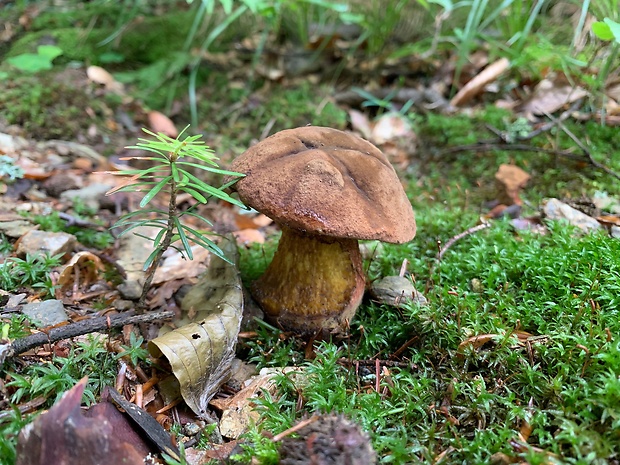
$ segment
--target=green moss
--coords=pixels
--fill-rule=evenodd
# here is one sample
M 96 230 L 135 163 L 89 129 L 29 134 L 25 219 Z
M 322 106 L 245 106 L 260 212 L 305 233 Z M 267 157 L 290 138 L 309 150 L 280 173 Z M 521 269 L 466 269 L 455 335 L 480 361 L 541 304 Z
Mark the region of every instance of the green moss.
M 86 89 L 56 78 L 49 74 L 34 77 L 22 77 L 5 81 L 5 87 L 3 93 L 3 99 L 0 105 L 3 116 L 9 124 L 16 124 L 22 126 L 28 134 L 38 139 L 57 139 L 70 140 L 87 130 L 94 121 L 85 112 L 85 108 L 91 108 L 97 116 L 110 111 L 105 102 L 99 99 L 93 99 Z

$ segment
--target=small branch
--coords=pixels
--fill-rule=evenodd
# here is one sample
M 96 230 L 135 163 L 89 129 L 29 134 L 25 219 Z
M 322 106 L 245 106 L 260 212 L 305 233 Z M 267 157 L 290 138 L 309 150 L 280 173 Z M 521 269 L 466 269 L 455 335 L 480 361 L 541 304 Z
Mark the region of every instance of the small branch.
M 175 316 L 173 311 L 163 311 L 165 312 L 148 313 L 140 315 L 126 314 L 117 314 L 107 317 L 98 317 L 85 320 L 52 329 L 47 332 L 41 332 L 15 340 L 9 344 L 7 356 L 17 355 L 26 351 L 47 343 L 52 343 L 57 341 L 112 328 L 121 327 L 128 324 L 145 323 L 171 319 Z M 0 364 L 5 360 L 0 358 Z M 7 351 L 0 350 L 0 354 Z
M 467 236 L 482 230 L 490 227 L 492 223 L 485 223 L 472 227 L 460 233 L 448 240 L 444 246 L 440 250 L 437 256 L 437 260 L 440 261 L 447 250 L 455 243 L 459 240 Z
M 295 425 L 282 432 L 278 434 L 273 437 L 273 442 L 277 442 L 281 440 L 285 437 L 293 433 L 298 431 L 306 426 L 315 422 L 320 418 L 319 415 L 315 415 L 305 420 L 301 421 Z
M 569 136 L 582 151 L 587 158 L 590 164 L 597 168 L 602 170 L 608 174 L 620 180 L 620 175 L 606 166 L 595 160 L 591 152 L 583 142 L 575 135 L 560 121 L 556 119 L 551 115 L 547 116 L 553 119 L 552 120 L 557 122 L 557 124 L 563 132 Z
M 468 151 L 490 151 L 494 150 L 525 151 L 550 154 L 578 161 L 587 161 L 584 157 L 567 150 L 558 150 L 532 146 L 525 144 L 510 144 L 503 142 L 501 139 L 496 141 L 484 141 L 474 144 L 450 147 L 439 152 L 439 156 L 447 155 L 457 153 Z

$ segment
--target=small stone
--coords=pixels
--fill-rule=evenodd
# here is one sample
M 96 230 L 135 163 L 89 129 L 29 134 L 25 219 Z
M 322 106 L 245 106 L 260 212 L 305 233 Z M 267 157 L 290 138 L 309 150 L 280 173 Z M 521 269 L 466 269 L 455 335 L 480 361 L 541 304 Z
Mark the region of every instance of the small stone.
M 131 300 L 138 300 L 141 296 L 143 290 L 143 286 L 140 282 L 133 280 L 129 280 L 121 284 L 117 288 L 123 297 L 123 298 Z
M 381 303 L 398 307 L 402 307 L 411 302 L 421 305 L 428 305 L 427 299 L 415 289 L 411 281 L 405 277 L 395 276 L 387 276 L 373 283 L 371 287 L 371 293 L 375 299 Z
M 47 193 L 51 197 L 58 198 L 62 193 L 66 191 L 75 189 L 80 187 L 78 181 L 75 176 L 70 175 L 69 173 L 61 173 L 54 175 L 49 178 L 43 183 L 43 187 Z
M 200 433 L 202 429 L 199 425 L 193 422 L 190 422 L 183 425 L 183 434 L 187 436 L 194 436 Z
M 45 301 L 22 305 L 22 313 L 27 316 L 34 325 L 39 328 L 43 328 L 56 325 L 65 322 L 69 320 L 65 312 L 62 301 L 56 300 L 49 300 Z
M 77 241 L 74 235 L 62 232 L 51 232 L 36 230 L 31 230 L 21 238 L 17 251 L 18 256 L 23 257 L 29 254 L 48 254 L 52 256 L 60 254 L 66 254 L 72 251 Z
M 79 198 L 85 206 L 92 208 L 98 210 L 100 207 L 100 202 L 107 192 L 115 186 L 104 184 L 97 184 L 95 183 L 83 188 L 65 191 L 60 195 L 60 199 L 64 201 L 74 201 Z
M 8 221 L 0 221 L 0 233 L 2 233 L 9 237 L 18 238 L 22 236 L 34 228 L 33 224 L 25 220 L 12 220 Z
M 134 302 L 130 300 L 118 299 L 117 299 L 112 304 L 114 308 L 120 312 L 129 310 L 133 308 L 134 304 Z M 139 295 L 138 298 L 140 297 Z
M 549 198 L 543 204 L 543 210 L 546 217 L 552 220 L 567 220 L 569 224 L 577 227 L 585 233 L 588 233 L 600 229 L 601 227 L 600 223 L 595 219 L 564 203 L 554 198 Z
M 610 232 L 612 237 L 620 239 L 620 227 L 616 226 L 612 226 Z

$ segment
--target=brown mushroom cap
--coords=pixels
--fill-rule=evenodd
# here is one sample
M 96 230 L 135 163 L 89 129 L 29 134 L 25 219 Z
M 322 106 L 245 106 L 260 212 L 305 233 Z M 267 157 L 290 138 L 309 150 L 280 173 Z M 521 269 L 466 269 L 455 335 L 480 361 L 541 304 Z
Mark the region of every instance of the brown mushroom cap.
M 250 148 L 233 162 L 231 169 L 246 175 L 234 185 L 244 203 L 272 218 L 276 222 L 294 229 L 333 237 L 375 240 L 397 243 L 404 243 L 414 238 L 416 229 L 414 215 L 411 205 L 393 168 L 383 153 L 372 144 L 354 135 L 330 128 L 309 126 L 278 132 Z

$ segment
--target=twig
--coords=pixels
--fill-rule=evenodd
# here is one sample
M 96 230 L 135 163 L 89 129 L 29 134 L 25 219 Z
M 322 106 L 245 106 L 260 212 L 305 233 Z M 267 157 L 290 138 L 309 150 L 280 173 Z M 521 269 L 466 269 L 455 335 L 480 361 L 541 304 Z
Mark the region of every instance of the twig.
M 439 156 L 441 156 L 468 151 L 490 151 L 499 149 L 500 150 L 525 151 L 550 154 L 579 161 L 586 161 L 583 156 L 575 154 L 568 150 L 558 150 L 532 146 L 525 144 L 507 144 L 500 139 L 495 141 L 484 141 L 474 144 L 465 145 L 450 147 L 439 152 Z
M 583 142 L 575 135 L 559 120 L 557 123 L 564 133 L 568 135 L 583 152 L 588 159 L 590 164 L 612 176 L 620 180 L 620 175 L 606 166 L 595 160 L 591 152 Z M 547 115 L 551 118 L 553 118 L 553 115 Z
M 440 248 L 440 250 L 437 256 L 437 260 L 440 261 L 447 250 L 455 243 L 459 240 L 467 236 L 482 230 L 490 227 L 491 223 L 487 222 L 470 228 L 460 233 L 448 240 L 444 246 Z
M 376 359 L 366 360 L 352 360 L 344 358 L 340 358 L 337 362 L 341 365 L 348 366 L 350 367 L 355 366 L 374 367 L 376 363 Z M 409 368 L 416 366 L 410 362 L 406 362 L 391 360 L 380 360 L 380 364 L 384 366 L 390 367 L 403 368 Z
M 88 221 L 86 221 L 64 212 L 58 212 L 59 218 L 65 221 L 67 227 L 72 226 L 76 226 L 88 228 L 93 229 L 97 231 L 104 231 L 108 229 L 101 225 L 98 225 Z
M 315 422 L 320 418 L 316 414 L 311 417 L 305 420 L 301 421 L 295 425 L 280 433 L 274 436 L 272 439 L 273 442 L 277 442 L 281 440 L 285 437 L 301 429 L 306 426 Z
M 171 319 L 175 316 L 173 311 L 163 311 L 165 312 L 148 313 L 140 315 L 128 314 L 118 314 L 107 317 L 98 317 L 85 320 L 52 329 L 47 332 L 41 332 L 15 340 L 9 344 L 7 357 L 14 356 L 44 344 L 53 342 L 111 328 L 121 327 L 128 324 L 145 323 Z M 3 357 L 0 362 L 4 361 Z

